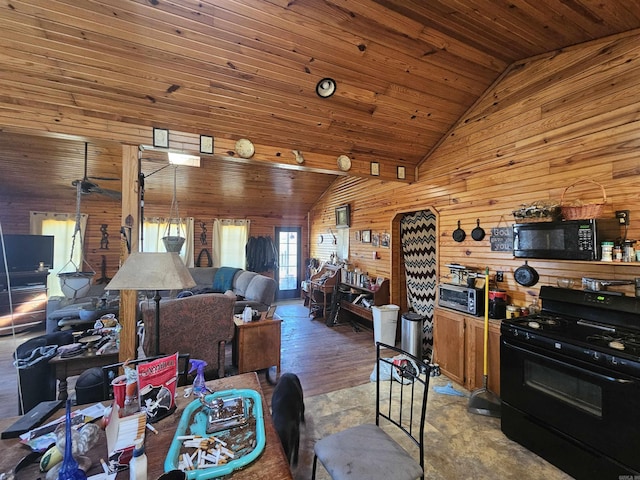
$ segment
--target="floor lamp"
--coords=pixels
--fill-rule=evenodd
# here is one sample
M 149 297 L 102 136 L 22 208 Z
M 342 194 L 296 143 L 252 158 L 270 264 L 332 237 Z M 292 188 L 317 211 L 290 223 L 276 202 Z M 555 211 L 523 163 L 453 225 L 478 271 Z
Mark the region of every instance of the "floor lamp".
M 177 253 L 168 253 L 138 252 L 130 255 L 104 290 L 155 290 L 155 355 L 160 355 L 160 290 L 180 290 L 193 287 L 197 284 Z

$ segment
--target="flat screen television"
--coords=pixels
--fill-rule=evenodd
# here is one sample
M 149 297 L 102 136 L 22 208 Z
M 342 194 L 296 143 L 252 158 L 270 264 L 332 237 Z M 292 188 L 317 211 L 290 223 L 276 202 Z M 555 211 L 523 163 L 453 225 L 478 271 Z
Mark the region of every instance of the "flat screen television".
M 54 247 L 54 236 L 44 235 L 22 235 L 16 234 L 12 235 L 8 234 L 3 236 L 4 247 L 0 240 L 0 272 L 5 272 L 5 250 L 6 252 L 6 262 L 9 272 L 21 272 L 34 271 L 38 270 L 40 262 L 43 262 L 45 269 L 50 269 L 53 267 Z

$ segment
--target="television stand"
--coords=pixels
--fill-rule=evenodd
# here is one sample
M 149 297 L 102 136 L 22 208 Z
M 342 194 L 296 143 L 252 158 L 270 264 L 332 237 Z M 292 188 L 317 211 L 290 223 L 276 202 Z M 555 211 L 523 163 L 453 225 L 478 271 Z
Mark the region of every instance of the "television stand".
M 47 278 L 49 274 L 48 270 L 43 271 L 9 272 L 11 287 L 11 304 L 9 300 L 9 291 L 5 272 L 0 274 L 0 335 L 10 334 L 14 331 L 18 332 L 44 322 L 46 318 L 47 294 Z M 11 313 L 11 305 L 13 309 L 13 317 Z

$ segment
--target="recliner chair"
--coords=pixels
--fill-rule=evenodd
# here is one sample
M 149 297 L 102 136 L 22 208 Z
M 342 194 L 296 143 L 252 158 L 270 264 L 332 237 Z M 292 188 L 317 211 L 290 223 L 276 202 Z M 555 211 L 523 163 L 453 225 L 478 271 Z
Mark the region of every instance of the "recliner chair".
M 20 400 L 19 405 L 19 415 L 24 414 L 43 401 L 56 400 L 57 385 L 54 368 L 47 361 L 55 355 L 57 346 L 73 343 L 73 334 L 69 332 L 55 332 L 33 338 L 19 345 L 14 354 L 15 365 L 17 369 Z

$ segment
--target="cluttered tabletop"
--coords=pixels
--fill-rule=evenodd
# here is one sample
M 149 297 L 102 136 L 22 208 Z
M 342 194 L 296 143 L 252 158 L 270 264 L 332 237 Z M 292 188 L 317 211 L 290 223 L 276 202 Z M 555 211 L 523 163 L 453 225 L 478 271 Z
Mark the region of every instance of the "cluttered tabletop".
M 163 473 L 179 469 L 186 473 L 171 478 L 207 479 L 225 476 L 234 479 L 291 479 L 292 475 L 276 431 L 256 373 L 252 372 L 206 382 L 207 394 L 202 396 L 190 395 L 192 386 L 173 388 L 173 406 L 162 387 L 158 390 L 143 386 L 139 389 L 141 411 L 126 411 L 127 406 L 119 407 L 118 400 L 73 407 L 72 425 L 81 425 L 74 450 L 74 454 L 90 480 L 129 479 L 128 463 L 135 445 L 143 446 L 148 460 L 148 479 L 160 479 Z M 53 444 L 64 435 L 65 408 L 61 408 L 40 426 L 18 437 L 0 440 L 0 479 L 57 479 L 57 471 L 47 464 L 47 454 L 57 457 L 58 469 L 64 462 L 64 448 L 51 450 Z M 0 431 L 6 432 L 20 417 L 0 419 Z M 41 470 L 41 466 L 48 467 L 49 472 Z M 61 425 L 56 430 L 55 419 Z M 75 450 L 84 448 L 80 454 Z

